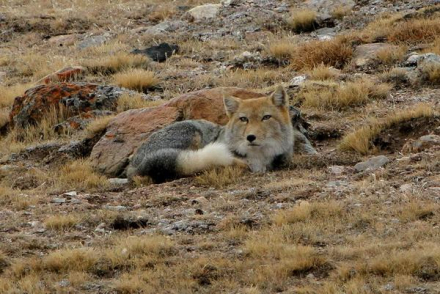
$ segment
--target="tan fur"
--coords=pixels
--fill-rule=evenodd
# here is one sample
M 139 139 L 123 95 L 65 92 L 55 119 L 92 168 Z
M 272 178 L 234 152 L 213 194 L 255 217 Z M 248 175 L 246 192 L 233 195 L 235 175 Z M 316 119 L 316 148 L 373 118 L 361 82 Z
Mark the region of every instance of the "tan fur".
M 275 157 L 279 155 L 285 155 L 288 157 L 293 153 L 293 129 L 289 113 L 287 96 L 283 88 L 278 87 L 272 95 L 265 97 L 243 100 L 233 97 L 225 97 L 225 107 L 229 120 L 225 128 L 225 140 L 231 150 L 245 157 L 252 171 L 259 172 L 263 172 L 270 167 Z M 255 136 L 255 141 L 249 142 L 249 136 Z

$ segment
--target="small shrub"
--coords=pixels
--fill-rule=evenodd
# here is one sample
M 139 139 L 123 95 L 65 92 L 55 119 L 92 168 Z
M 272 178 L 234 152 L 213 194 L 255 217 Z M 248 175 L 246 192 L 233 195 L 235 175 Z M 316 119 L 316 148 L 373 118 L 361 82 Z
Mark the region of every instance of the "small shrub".
M 305 9 L 307 10 L 292 10 L 291 13 L 290 20 L 289 18 L 288 23 L 292 29 L 294 31 L 298 33 L 304 32 L 308 32 L 313 31 L 316 27 L 316 19 L 317 15 L 315 11 L 309 10 Z
M 79 223 L 80 219 L 76 216 L 69 214 L 67 215 L 57 215 L 51 216 L 44 221 L 44 223 L 48 229 L 59 231 L 62 231 L 71 229 L 76 225 Z
M 102 58 L 91 60 L 86 61 L 84 65 L 91 73 L 98 73 L 106 75 L 113 74 L 121 71 L 130 69 L 135 68 L 146 68 L 149 63 L 149 59 L 142 55 L 137 54 L 117 53 L 117 54 Z
M 238 183 L 240 178 L 243 173 L 243 169 L 235 167 L 226 167 L 224 168 L 218 168 L 203 172 L 202 174 L 196 177 L 195 181 L 200 185 L 205 186 L 214 187 L 219 189 L 231 184 L 235 184 Z
M 134 90 L 141 92 L 145 92 L 157 85 L 159 83 L 159 79 L 155 76 L 154 72 L 148 71 L 141 69 L 132 69 L 127 71 L 119 73 L 114 76 L 114 82 L 118 85 L 122 87 Z

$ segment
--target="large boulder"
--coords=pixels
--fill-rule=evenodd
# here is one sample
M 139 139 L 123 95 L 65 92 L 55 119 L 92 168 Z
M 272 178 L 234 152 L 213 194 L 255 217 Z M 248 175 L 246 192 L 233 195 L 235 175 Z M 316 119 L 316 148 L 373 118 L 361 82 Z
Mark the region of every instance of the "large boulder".
M 122 93 L 131 92 L 122 88 L 111 86 L 104 86 L 95 84 L 83 83 L 59 83 L 51 85 L 41 85 L 30 89 L 25 92 L 23 96 L 15 98 L 12 109 L 10 113 L 10 123 L 12 127 L 24 127 L 38 123 L 52 111 L 57 111 L 64 110 L 63 114 L 66 118 L 77 115 L 81 113 L 90 112 L 94 110 L 114 110 L 117 105 L 117 100 Z
M 253 92 L 238 88 L 213 88 L 184 94 L 171 100 L 167 103 L 158 107 L 145 109 L 130 110 L 122 113 L 117 116 L 109 123 L 106 133 L 94 147 L 91 154 L 91 161 L 95 168 L 101 172 L 109 176 L 115 177 L 123 175 L 128 164 L 128 159 L 133 153 L 149 136 L 153 132 L 177 121 L 191 119 L 203 119 L 220 124 L 226 124 L 227 120 L 223 105 L 223 93 L 244 99 L 255 98 L 265 96 L 262 94 Z

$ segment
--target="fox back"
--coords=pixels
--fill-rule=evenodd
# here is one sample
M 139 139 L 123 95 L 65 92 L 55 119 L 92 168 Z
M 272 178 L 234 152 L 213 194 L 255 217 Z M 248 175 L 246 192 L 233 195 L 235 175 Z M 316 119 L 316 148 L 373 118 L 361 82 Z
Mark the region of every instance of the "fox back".
M 278 87 L 270 96 L 252 99 L 243 100 L 235 97 L 224 97 L 224 102 L 229 121 L 225 128 L 224 135 L 225 142 L 234 153 L 239 156 L 245 158 L 249 166 L 253 172 L 263 172 L 269 169 L 276 167 L 278 161 L 284 161 L 289 159 L 293 153 L 294 139 L 294 133 L 289 112 L 288 99 L 287 95 L 282 87 Z

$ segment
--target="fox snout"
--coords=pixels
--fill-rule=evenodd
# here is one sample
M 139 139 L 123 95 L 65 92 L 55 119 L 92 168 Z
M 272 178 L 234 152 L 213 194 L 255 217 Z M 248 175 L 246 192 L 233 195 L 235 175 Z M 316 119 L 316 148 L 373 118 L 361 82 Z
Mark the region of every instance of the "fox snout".
M 256 140 L 256 136 L 252 134 L 248 135 L 247 135 L 246 139 L 251 143 L 255 141 Z

